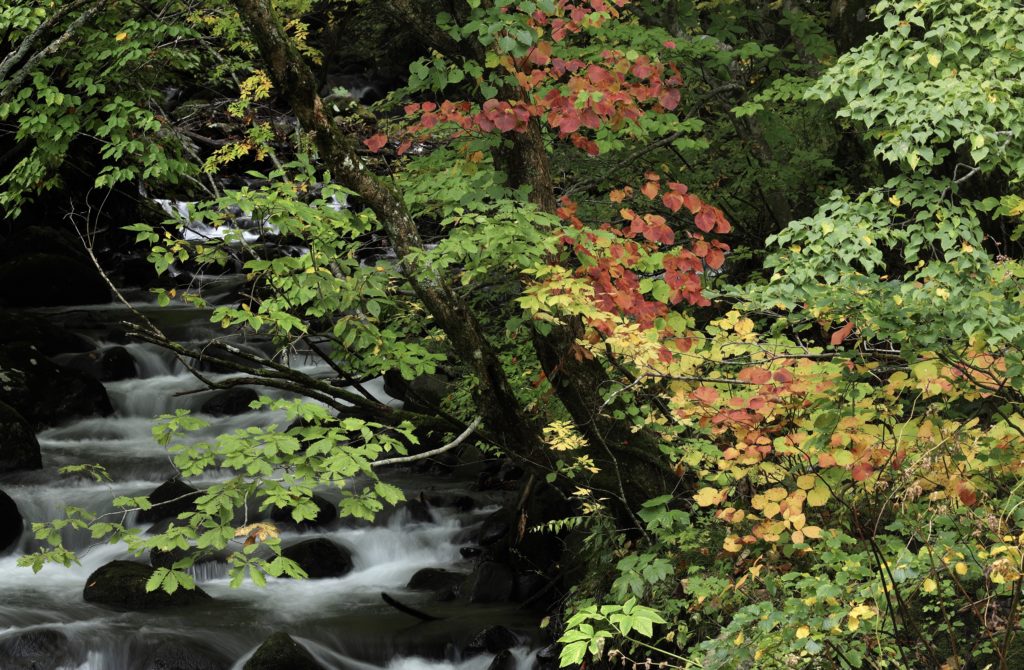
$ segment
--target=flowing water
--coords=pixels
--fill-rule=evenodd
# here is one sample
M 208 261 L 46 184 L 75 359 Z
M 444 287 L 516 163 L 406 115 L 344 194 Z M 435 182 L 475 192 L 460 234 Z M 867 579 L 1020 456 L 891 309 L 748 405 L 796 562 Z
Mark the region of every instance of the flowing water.
M 522 634 L 523 645 L 513 651 L 519 670 L 533 666 L 527 633 L 536 623 L 512 606 L 482 606 L 432 601 L 432 595 L 405 590 L 409 578 L 422 567 L 441 567 L 468 573 L 472 566 L 462 559 L 459 549 L 470 542 L 472 528 L 495 508 L 479 492 L 471 494 L 484 504 L 470 513 L 433 507 L 434 522 L 418 523 L 403 509 L 384 516 L 373 525 L 339 521 L 315 531 L 283 532 L 284 543 L 324 535 L 352 551 L 354 570 L 342 578 L 314 580 L 272 579 L 264 589 L 248 583 L 232 590 L 222 565 L 210 562 L 196 567 L 197 582 L 214 599 L 195 606 L 125 613 L 86 603 L 81 594 L 89 574 L 111 560 L 129 558 L 120 545 L 91 546 L 79 534 L 66 537 L 69 547 L 80 552 L 81 564 L 68 568 L 50 564 L 37 574 L 16 566 L 17 556 L 40 546 L 27 529 L 15 550 L 0 557 L 0 640 L 32 630 L 57 628 L 73 641 L 74 661 L 57 666 L 93 670 L 151 669 L 150 655 L 156 644 L 169 643 L 217 650 L 240 668 L 267 635 L 284 630 L 304 644 L 324 667 L 366 670 L 484 670 L 494 655 L 460 656 L 458 647 L 487 625 L 501 623 Z M 147 494 L 175 473 L 165 451 L 155 443 L 150 434 L 154 416 L 183 407 L 197 412 L 210 392 L 192 393 L 200 384 L 167 352 L 147 344 L 128 344 L 140 377 L 105 384 L 116 412 L 109 418 L 86 418 L 40 432 L 44 469 L 0 475 L 0 487 L 17 502 L 27 524 L 58 518 L 67 504 L 97 512 L 110 511 L 114 496 Z M 207 314 L 199 310 L 162 310 L 162 318 L 181 340 L 208 341 Z M 281 423 L 283 416 L 265 411 L 226 417 L 202 417 L 211 422 L 203 437 L 243 427 Z M 412 495 L 439 487 L 447 494 L 469 492 L 469 482 L 443 481 L 406 473 L 395 482 Z M 109 470 L 113 483 L 97 483 L 87 477 L 60 475 L 58 467 L 82 463 L 98 463 Z M 387 606 L 381 599 L 382 591 L 442 618 L 424 624 Z M 112 323 L 125 315 L 112 306 L 89 308 L 91 323 Z M 314 375 L 321 370 L 310 360 L 292 361 Z M 374 394 L 384 394 L 379 381 L 367 384 Z M 150 305 L 139 305 L 155 315 Z

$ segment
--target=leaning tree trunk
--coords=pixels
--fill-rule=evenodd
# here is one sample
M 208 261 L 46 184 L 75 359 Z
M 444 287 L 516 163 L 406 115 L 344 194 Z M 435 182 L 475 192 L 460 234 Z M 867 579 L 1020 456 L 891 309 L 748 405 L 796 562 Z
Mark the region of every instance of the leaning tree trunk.
M 413 262 L 410 252 L 423 249 L 418 229 L 399 194 L 368 171 L 358 154 L 355 139 L 344 134 L 327 113 L 318 94 L 315 78 L 271 7 L 271 0 L 237 0 L 233 1 L 250 30 L 275 85 L 289 103 L 303 127 L 312 133 L 322 160 L 338 182 L 359 194 L 378 218 L 400 260 L 402 272 L 439 327 L 445 332 L 454 349 L 477 376 L 479 408 L 491 432 L 501 437 L 505 451 L 518 460 L 536 463 L 543 449 L 538 427 L 529 421 L 515 397 L 498 358 L 471 310 L 452 289 L 449 281 L 426 264 Z M 665 490 L 670 483 L 669 471 L 657 457 L 656 437 L 647 431 L 633 432 L 629 423 L 612 420 L 600 392 L 610 381 L 602 365 L 596 360 L 579 360 L 572 352 L 580 324 L 571 324 L 545 337 L 535 336 L 538 355 L 558 395 L 589 442 L 593 459 L 603 467 L 593 485 L 623 503 L 620 511 L 627 512 L 646 499 Z M 534 174 L 537 181 L 532 198 L 546 211 L 554 211 L 554 196 L 540 129 L 535 125 L 531 132 L 515 144 L 509 158 L 513 165 L 513 178 Z
M 382 183 L 367 169 L 358 153 L 354 139 L 344 134 L 326 111 L 318 93 L 314 75 L 285 31 L 269 0 L 236 0 L 235 5 L 249 28 L 275 85 L 289 103 L 302 126 L 313 134 L 321 159 L 339 183 L 359 194 L 373 212 L 385 230 L 400 261 L 403 274 L 439 326 L 478 377 L 481 412 L 489 428 L 510 452 L 540 444 L 538 431 L 526 420 L 508 382 L 496 353 L 486 338 L 473 313 L 451 288 L 448 282 L 427 264 L 411 261 L 410 252 L 423 249 L 418 229 L 399 195 Z

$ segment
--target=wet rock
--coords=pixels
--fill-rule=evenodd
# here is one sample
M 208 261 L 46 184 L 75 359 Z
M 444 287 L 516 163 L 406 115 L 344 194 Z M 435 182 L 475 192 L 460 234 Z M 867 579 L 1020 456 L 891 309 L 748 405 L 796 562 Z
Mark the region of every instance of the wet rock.
M 243 670 L 324 670 L 323 666 L 317 662 L 309 651 L 284 632 L 279 632 L 270 636 L 256 651 L 243 667 Z
M 537 651 L 534 667 L 535 670 L 557 670 L 559 667 L 559 660 L 560 650 L 558 644 L 551 644 Z
M 19 413 L 9 406 L 0 401 L 0 473 L 24 469 L 37 469 L 42 467 L 40 447 L 34 432 L 28 423 Z M 0 370 L 0 384 L 2 384 L 2 370 Z
M 477 539 L 478 544 L 482 546 L 491 546 L 505 539 L 509 534 L 512 528 L 514 514 L 510 509 L 502 508 L 493 513 L 485 519 L 481 526 Z
M 467 579 L 462 592 L 468 594 L 470 603 L 492 603 L 509 601 L 513 593 L 515 578 L 512 570 L 507 565 L 491 561 L 486 561 L 479 564 Z
M 258 399 L 258 394 L 254 389 L 241 387 L 237 387 L 217 392 L 213 397 L 202 404 L 201 412 L 209 415 L 218 416 L 238 415 L 250 411 L 250 404 Z
M 153 506 L 150 510 L 138 511 L 137 521 L 141 524 L 150 524 L 167 519 L 174 519 L 181 513 L 194 510 L 194 501 L 202 492 L 176 478 L 173 478 L 158 486 L 148 497 Z
M 135 611 L 187 605 L 209 600 L 210 596 L 197 587 L 192 590 L 178 589 L 171 595 L 162 590 L 146 592 L 146 583 L 155 571 L 152 567 L 132 561 L 117 560 L 103 566 L 90 575 L 83 591 L 84 601 L 121 610 Z
M 414 522 L 423 523 L 430 523 L 434 522 L 434 518 L 426 501 L 419 499 L 407 500 L 404 507 L 408 512 L 410 517 Z
M 317 538 L 292 545 L 282 550 L 282 555 L 298 563 L 311 579 L 338 577 L 343 576 L 352 570 L 353 566 L 351 556 L 348 550 L 325 538 Z
M 497 654 L 488 667 L 488 670 L 515 670 L 516 666 L 516 661 L 510 650 L 505 649 Z
M 0 661 L 4 670 L 57 670 L 58 668 L 77 667 L 81 661 L 81 653 L 64 633 L 51 629 L 38 629 L 0 638 Z
M 467 644 L 464 650 L 466 654 L 498 653 L 510 649 L 518 644 L 518 637 L 506 627 L 498 625 L 486 628 L 475 635 Z
M 539 572 L 530 571 L 522 573 L 516 575 L 513 598 L 517 602 L 524 602 L 529 601 L 543 591 L 549 583 L 549 579 Z M 540 605 L 547 604 L 542 602 Z
M 11 346 L 33 347 L 42 354 L 48 356 L 66 353 L 80 353 L 94 350 L 94 345 L 83 337 L 67 329 L 35 315 L 0 309 L 0 323 L 4 324 L 0 331 L 0 348 Z
M 437 568 L 425 568 L 416 572 L 407 584 L 408 589 L 420 591 L 431 591 L 436 593 L 455 592 L 465 580 L 464 574 Z
M 0 554 L 17 543 L 23 531 L 24 525 L 22 516 L 15 502 L 4 491 L 0 490 Z
M 463 547 L 459 548 L 460 554 L 463 558 L 472 558 L 479 557 L 483 552 L 482 548 L 476 547 Z
M 148 670 L 226 670 L 232 666 L 231 661 L 216 651 L 185 641 L 174 640 L 161 643 L 151 653 L 144 667 Z
M 383 373 L 383 389 L 385 393 L 393 398 L 404 401 L 407 395 L 409 383 L 401 374 L 397 369 L 389 369 Z
M 76 370 L 54 364 L 33 349 L 24 347 L 9 347 L 0 352 L 0 402 L 6 403 L 24 417 L 33 428 L 58 425 L 73 418 L 92 416 L 107 416 L 113 413 L 113 408 L 102 384 L 97 380 Z
M 111 296 L 109 288 L 95 268 L 73 257 L 52 253 L 35 253 L 10 260 L 0 265 L 0 303 L 13 307 L 36 307 L 66 305 L 104 304 L 110 302 Z
M 137 378 L 138 372 L 134 359 L 124 346 L 116 346 L 100 351 L 95 351 L 81 354 L 67 359 L 64 363 L 66 367 L 80 371 L 104 382 L 120 381 L 126 379 Z
M 317 495 L 313 495 L 311 499 L 318 509 L 316 517 L 310 520 L 305 520 L 297 524 L 298 528 L 307 529 L 320 527 L 331 523 L 338 518 L 338 506 Z M 277 523 L 286 524 L 295 524 L 291 508 L 281 508 L 273 506 L 270 513 L 271 520 Z
M 432 414 L 438 409 L 446 396 L 452 391 L 453 382 L 444 374 L 427 374 L 417 377 L 408 383 L 404 400 L 406 409 L 422 413 Z

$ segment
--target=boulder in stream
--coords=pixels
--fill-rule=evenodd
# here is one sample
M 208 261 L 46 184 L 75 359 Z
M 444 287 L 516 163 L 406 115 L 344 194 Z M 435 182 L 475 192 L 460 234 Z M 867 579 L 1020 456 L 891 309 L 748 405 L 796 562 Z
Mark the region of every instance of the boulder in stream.
M 439 596 L 456 593 L 465 580 L 464 574 L 438 568 L 423 568 L 415 573 L 411 578 L 406 587 L 411 590 L 433 592 Z
M 53 629 L 35 629 L 0 638 L 0 661 L 4 670 L 55 670 L 68 667 L 76 667 L 82 662 L 81 653 L 64 633 Z
M 105 304 L 111 300 L 110 289 L 96 269 L 79 259 L 54 253 L 35 253 L 10 260 L 0 265 L 0 303 L 15 307 L 36 307 L 70 305 Z
M 300 542 L 282 550 L 282 555 L 287 558 L 296 562 L 307 574 L 310 579 L 340 577 L 350 572 L 353 567 L 351 555 L 348 550 L 325 538 L 317 538 Z
M 202 404 L 201 409 L 202 413 L 214 416 L 225 416 L 242 414 L 250 411 L 250 404 L 258 399 L 258 394 L 254 389 L 242 387 L 236 387 L 220 391 Z
M 86 374 L 54 363 L 32 348 L 28 347 L 8 347 L 0 351 L 0 402 L 4 402 L 21 414 L 34 428 L 58 425 L 73 418 L 86 416 L 108 416 L 114 412 L 105 388 L 99 381 Z
M 44 355 L 49 356 L 67 353 L 80 353 L 94 350 L 94 345 L 82 336 L 66 328 L 33 314 L 16 311 L 0 309 L 0 323 L 4 324 L 0 332 L 0 349 L 11 346 L 34 347 Z
M 181 513 L 194 510 L 194 499 L 199 496 L 201 492 L 177 478 L 173 478 L 158 486 L 148 497 L 153 506 L 150 510 L 138 511 L 137 521 L 142 524 L 150 524 L 167 519 L 175 519 Z
M 515 670 L 516 666 L 516 660 L 510 650 L 506 649 L 497 653 L 488 667 L 488 670 Z
M 493 603 L 509 601 L 514 592 L 515 576 L 511 568 L 504 564 L 492 561 L 484 561 L 477 566 L 473 573 L 469 575 L 461 593 L 468 594 L 470 603 Z
M 4 491 L 0 490 L 0 554 L 15 544 L 19 539 L 23 531 L 23 519 L 15 502 Z
M 42 467 L 40 447 L 34 432 L 26 420 L 16 410 L 0 401 L 0 473 L 24 469 L 37 469 Z M 0 385 L 3 384 L 3 370 L 0 368 Z
M 245 664 L 242 670 L 325 670 L 323 666 L 317 662 L 310 652 L 286 633 L 279 632 L 272 635 L 262 644 Z
M 143 667 L 147 670 L 226 670 L 232 666 L 231 661 L 218 652 L 193 643 L 187 640 L 169 640 L 161 643 L 153 649 Z
M 464 651 L 467 655 L 489 653 L 498 653 L 510 649 L 518 644 L 518 638 L 512 631 L 503 626 L 495 625 L 482 630 L 473 637 L 466 645 Z
M 124 346 L 114 346 L 105 349 L 84 353 L 71 357 L 64 361 L 65 366 L 87 374 L 102 382 L 109 382 L 135 378 L 139 375 L 134 358 Z
M 135 611 L 187 605 L 209 600 L 210 596 L 199 588 L 188 590 L 181 588 L 170 594 L 162 590 L 146 592 L 146 583 L 155 571 L 153 567 L 132 561 L 117 560 L 103 566 L 91 574 L 87 580 L 83 593 L 85 601 L 121 610 Z

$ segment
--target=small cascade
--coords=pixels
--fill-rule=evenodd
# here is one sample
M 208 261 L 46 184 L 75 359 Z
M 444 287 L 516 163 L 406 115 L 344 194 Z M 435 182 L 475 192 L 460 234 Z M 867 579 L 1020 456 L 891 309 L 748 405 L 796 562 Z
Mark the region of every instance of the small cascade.
M 354 569 L 342 577 L 313 580 L 271 579 L 264 589 L 247 582 L 233 589 L 224 561 L 209 560 L 190 569 L 197 582 L 213 598 L 204 605 L 145 612 L 122 613 L 84 602 L 82 591 L 91 573 L 115 559 L 147 561 L 149 556 L 129 557 L 123 545 L 96 545 L 81 531 L 65 531 L 65 546 L 78 552 L 80 563 L 69 567 L 48 564 L 37 574 L 17 566 L 18 556 L 44 546 L 30 531 L 31 524 L 60 518 L 68 505 L 100 514 L 116 514 L 111 502 L 115 497 L 146 495 L 176 473 L 167 452 L 151 437 L 155 416 L 187 408 L 211 424 L 194 435 L 197 440 L 209 440 L 224 432 L 286 422 L 285 413 L 260 410 L 229 416 L 210 416 L 201 411 L 212 395 L 173 355 L 151 344 L 98 342 L 99 351 L 122 345 L 135 361 L 138 377 L 104 384 L 115 411 L 111 416 L 85 418 L 39 432 L 44 469 L 0 475 L 0 487 L 17 502 L 27 527 L 14 551 L 0 557 L 0 643 L 14 636 L 60 632 L 66 658 L 47 667 L 83 670 L 131 670 L 149 668 L 160 643 L 211 650 L 227 658 L 224 667 L 239 667 L 271 633 L 283 630 L 293 635 L 327 668 L 374 670 L 485 670 L 494 658 L 489 653 L 462 659 L 451 640 L 465 640 L 487 625 L 504 624 L 528 631 L 535 622 L 510 606 L 472 606 L 456 602 L 435 602 L 430 594 L 406 590 L 410 577 L 425 567 L 467 573 L 473 568 L 460 553 L 475 526 L 496 508 L 484 506 L 471 511 L 432 507 L 432 522 L 416 521 L 405 508 L 386 514 L 374 525 L 341 520 L 315 530 L 281 526 L 283 545 L 323 537 L 350 551 Z M 210 342 L 209 312 L 175 310 L 175 334 L 181 341 Z M 383 603 L 382 592 L 440 615 L 443 620 L 423 625 Z M 330 375 L 330 368 L 315 358 L 293 355 L 287 364 L 310 375 Z M 86 473 L 60 474 L 60 467 L 83 464 L 102 465 L 111 480 L 99 482 Z M 406 475 L 403 488 L 414 493 L 438 485 L 428 475 Z M 513 654 L 517 670 L 530 670 L 533 660 L 526 637 Z M 385 395 L 381 378 L 360 384 L 373 396 L 400 406 Z M 227 473 L 210 472 L 190 482 L 200 489 L 225 478 Z M 229 373 L 202 372 L 214 380 L 230 379 Z M 446 493 L 462 492 L 458 483 L 445 482 Z M 260 393 L 277 399 L 285 394 L 260 388 Z M 129 514 L 123 522 L 146 532 Z M 243 345 L 262 352 L 261 342 Z M 136 309 L 153 309 L 150 304 L 138 303 Z

